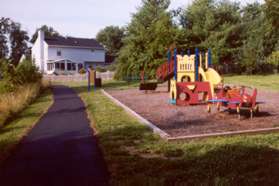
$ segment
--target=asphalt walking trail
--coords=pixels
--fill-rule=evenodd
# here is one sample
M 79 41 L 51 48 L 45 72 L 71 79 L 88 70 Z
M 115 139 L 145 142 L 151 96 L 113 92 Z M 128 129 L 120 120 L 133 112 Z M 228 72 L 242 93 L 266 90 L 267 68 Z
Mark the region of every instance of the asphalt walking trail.
M 109 178 L 105 163 L 95 137 L 94 136 L 85 112 L 85 107 L 82 101 L 72 89 L 64 86 L 54 86 L 53 90 L 54 94 L 54 103 L 49 110 L 41 119 L 24 140 L 15 152 L 4 164 L 0 169 L 0 185 L 3 186 L 80 186 L 91 186 L 108 185 Z

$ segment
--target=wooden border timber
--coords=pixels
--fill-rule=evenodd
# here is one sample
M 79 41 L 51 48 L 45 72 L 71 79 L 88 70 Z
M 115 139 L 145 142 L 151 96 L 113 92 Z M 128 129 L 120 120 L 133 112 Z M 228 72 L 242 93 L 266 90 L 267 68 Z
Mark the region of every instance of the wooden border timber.
M 159 128 L 149 121 L 144 118 L 140 115 L 115 98 L 108 93 L 103 89 L 101 89 L 102 93 L 112 100 L 115 103 L 119 106 L 120 106 L 131 115 L 135 117 L 138 121 L 149 127 L 155 133 L 159 135 L 163 138 L 169 140 L 167 139 L 171 136 Z
M 262 129 L 246 130 L 239 131 L 225 132 L 216 133 L 206 134 L 190 135 L 186 136 L 170 137 L 167 138 L 168 141 L 176 141 L 191 140 L 207 138 L 214 137 L 234 136 L 239 135 L 249 135 L 262 134 L 266 133 L 279 131 L 279 127 L 275 127 L 277 128 L 266 128 Z
M 261 134 L 279 131 L 279 127 L 269 128 L 258 129 L 248 130 L 236 131 L 224 132 L 216 133 L 204 134 L 190 135 L 184 136 L 172 137 L 164 131 L 159 128 L 149 121 L 144 118 L 140 115 L 128 107 L 112 96 L 104 90 L 100 90 L 115 103 L 120 106 L 131 115 L 137 118 L 138 120 L 139 121 L 147 126 L 152 129 L 154 133 L 158 134 L 164 139 L 171 142 L 174 141 L 184 141 L 197 140 L 206 138 L 217 137 L 233 136 L 240 135 L 250 135 Z

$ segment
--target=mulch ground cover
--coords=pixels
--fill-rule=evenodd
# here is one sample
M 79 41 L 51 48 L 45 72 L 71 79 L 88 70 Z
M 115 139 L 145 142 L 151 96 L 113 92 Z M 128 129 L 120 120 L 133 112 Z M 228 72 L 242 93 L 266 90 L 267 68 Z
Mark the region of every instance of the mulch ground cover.
M 169 97 L 166 86 L 165 85 L 157 88 L 158 89 L 154 92 L 145 93 L 137 88 L 133 88 L 125 90 L 108 89 L 107 92 L 111 95 L 142 116 L 150 121 L 173 137 L 185 136 L 190 135 L 205 134 L 234 131 L 279 127 L 279 92 L 259 90 L 257 100 L 259 101 L 263 101 L 264 103 L 260 105 L 260 112 L 251 119 L 249 112 L 243 110 L 240 120 L 235 112 L 229 112 L 223 108 L 220 112 L 213 108 L 213 112 L 209 114 L 206 109 L 206 105 L 188 106 L 176 106 L 168 103 Z

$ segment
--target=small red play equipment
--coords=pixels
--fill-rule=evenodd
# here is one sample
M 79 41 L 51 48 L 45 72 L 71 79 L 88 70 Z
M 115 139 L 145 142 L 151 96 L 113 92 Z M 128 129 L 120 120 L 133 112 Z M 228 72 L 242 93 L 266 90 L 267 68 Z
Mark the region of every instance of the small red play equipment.
M 181 106 L 192 105 L 203 103 L 205 103 L 205 100 L 208 99 L 212 99 L 212 96 L 209 82 L 180 82 L 176 84 L 177 86 L 177 95 L 180 97 L 176 100 L 176 104 Z
M 225 87 L 220 89 L 219 89 L 217 93 L 216 94 L 216 99 L 212 99 L 208 100 L 208 112 L 211 112 L 211 105 L 215 103 L 216 105 L 217 103 L 217 108 L 219 111 L 221 106 L 228 108 L 229 110 L 234 109 L 237 111 L 239 118 L 241 109 L 248 109 L 250 112 L 250 117 L 252 118 L 254 113 L 260 112 L 259 111 L 259 104 L 261 103 L 256 101 L 257 93 L 257 89 L 253 89 L 251 94 L 249 94 L 247 89 L 251 89 L 251 88 L 243 86 L 239 87 L 234 87 L 232 88 L 228 86 Z

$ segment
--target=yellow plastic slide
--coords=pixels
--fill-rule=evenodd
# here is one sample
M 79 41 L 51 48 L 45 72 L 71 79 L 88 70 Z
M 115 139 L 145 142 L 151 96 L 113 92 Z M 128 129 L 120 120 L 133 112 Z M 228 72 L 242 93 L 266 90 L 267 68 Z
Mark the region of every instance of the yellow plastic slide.
M 218 72 L 216 71 L 212 68 L 208 68 L 206 72 L 205 73 L 207 81 L 208 81 L 214 85 L 215 86 L 222 82 L 222 79 Z
M 206 80 L 210 82 L 211 89 L 212 93 L 213 96 L 214 94 L 214 87 L 222 82 L 222 79 L 218 72 L 216 71 L 212 68 L 208 68 L 206 72 L 205 71 Z

